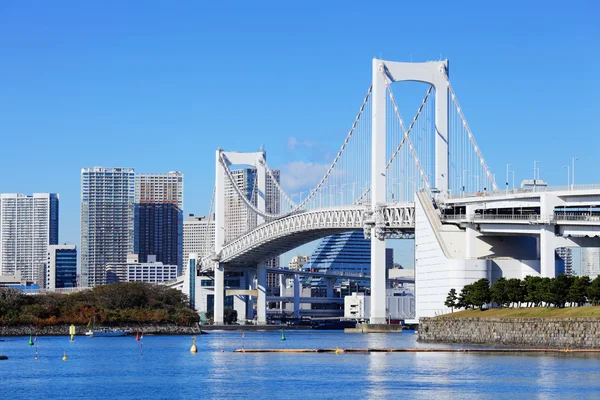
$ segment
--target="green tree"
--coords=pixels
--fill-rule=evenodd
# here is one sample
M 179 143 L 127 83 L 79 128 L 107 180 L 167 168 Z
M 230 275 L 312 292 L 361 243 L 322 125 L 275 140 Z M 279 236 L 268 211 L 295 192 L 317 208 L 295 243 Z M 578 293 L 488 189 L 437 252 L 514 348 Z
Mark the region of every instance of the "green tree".
M 473 288 L 471 296 L 471 301 L 474 307 L 479 307 L 480 310 L 483 310 L 483 306 L 491 301 L 490 283 L 488 279 L 483 278 L 471 284 Z
M 472 300 L 473 286 L 472 284 L 468 284 L 463 287 L 459 296 L 457 304 L 457 308 L 463 308 L 467 309 L 470 307 L 474 307 Z
M 589 302 L 593 305 L 598 305 L 600 302 L 600 275 L 594 279 L 587 288 L 587 298 Z
M 526 276 L 524 279 L 524 299 L 528 304 L 528 308 L 530 305 L 535 306 L 539 306 L 543 300 L 542 296 L 543 292 L 542 283 L 542 278 L 538 276 Z
M 556 307 L 563 308 L 568 300 L 569 291 L 573 281 L 573 277 L 569 277 L 563 274 L 561 274 L 554 278 L 544 278 L 544 280 L 548 279 L 549 281 L 547 289 L 545 293 L 546 301 L 553 304 Z
M 510 301 L 508 300 L 507 285 L 507 280 L 503 277 L 501 277 L 491 286 L 490 291 L 490 297 L 492 302 L 497 304 L 501 308 Z
M 457 307 L 457 302 L 458 298 L 457 296 L 456 289 L 452 288 L 449 292 L 447 297 L 444 303 L 445 306 L 451 308 L 451 312 L 453 312 L 453 308 Z
M 587 290 L 590 284 L 590 279 L 586 275 L 581 277 L 572 277 L 571 280 L 572 282 L 569 291 L 567 295 L 567 301 L 577 305 L 578 306 L 582 306 L 586 303 L 587 299 Z
M 525 291 L 524 290 L 524 283 L 520 279 L 516 278 L 512 278 L 507 281 L 506 288 L 507 295 L 509 304 L 517 304 L 518 308 L 524 300 Z

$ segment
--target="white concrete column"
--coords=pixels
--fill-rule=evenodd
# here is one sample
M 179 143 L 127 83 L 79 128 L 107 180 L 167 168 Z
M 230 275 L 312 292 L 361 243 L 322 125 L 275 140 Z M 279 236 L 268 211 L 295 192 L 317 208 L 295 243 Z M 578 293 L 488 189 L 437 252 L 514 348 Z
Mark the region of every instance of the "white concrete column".
M 545 277 L 554 278 L 556 274 L 555 255 L 553 226 L 549 225 L 542 225 L 540 232 L 539 248 L 540 256 L 540 273 L 541 277 Z
M 214 272 L 214 325 L 222 325 L 224 322 L 224 265 L 219 263 L 215 265 Z
M 248 307 L 247 315 L 248 319 L 253 320 L 254 320 L 255 314 L 254 308 L 255 300 L 255 296 L 248 296 L 248 303 L 247 307 Z M 250 270 L 246 273 L 248 278 L 247 279 L 248 289 L 250 290 L 254 290 L 255 288 L 256 271 L 254 270 Z
M 234 308 L 237 312 L 237 317 L 238 321 L 245 321 L 247 318 L 247 300 L 248 296 L 244 295 L 235 295 L 234 298 L 234 305 L 233 303 Z M 240 280 L 239 288 L 243 290 L 246 286 L 246 280 L 245 275 L 239 278 Z
M 445 196 L 447 195 L 449 183 L 449 143 L 448 141 L 449 113 L 448 109 L 449 105 L 449 92 L 447 82 L 446 74 L 448 70 L 447 66 L 447 62 L 441 62 L 445 63 L 439 66 L 440 71 L 435 76 L 435 101 L 436 105 L 435 118 L 436 131 L 435 140 L 435 182 L 431 182 Z
M 475 243 L 476 239 L 476 235 L 475 224 L 467 223 L 465 230 L 465 259 L 471 259 L 476 257 L 476 247 Z
M 263 262 L 258 265 L 257 270 L 257 275 L 258 281 L 257 288 L 258 292 L 257 307 L 257 323 L 260 325 L 266 325 L 267 321 L 266 316 L 266 274 L 267 276 L 266 267 L 266 262 Z
M 300 284 L 299 275 L 295 273 L 294 278 L 294 288 L 293 286 L 294 292 L 294 317 L 296 318 L 300 318 Z
M 372 71 L 372 146 L 371 209 L 375 213 L 378 207 L 386 203 L 386 172 L 385 167 L 387 158 L 386 153 L 386 94 L 384 61 L 373 58 Z M 371 231 L 371 323 L 386 323 L 386 281 L 385 258 L 385 239 L 381 240 L 377 238 L 376 232 L 377 228 L 373 227 Z
M 279 297 L 281 298 L 285 296 L 285 276 L 284 274 L 280 274 L 278 275 L 279 285 Z M 279 306 L 280 312 L 282 316 L 285 311 L 285 302 L 282 300 L 279 301 Z

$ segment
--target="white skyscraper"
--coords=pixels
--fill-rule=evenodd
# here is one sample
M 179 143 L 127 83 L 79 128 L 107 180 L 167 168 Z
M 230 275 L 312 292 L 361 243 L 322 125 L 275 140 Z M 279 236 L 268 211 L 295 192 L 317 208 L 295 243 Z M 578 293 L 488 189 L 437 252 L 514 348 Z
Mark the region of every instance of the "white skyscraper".
M 600 275 L 600 248 L 581 248 L 581 276 L 587 276 L 593 279 Z
M 185 274 L 187 269 L 189 254 L 196 253 L 202 257 L 209 254 L 214 250 L 215 232 L 215 227 L 214 218 L 209 219 L 207 216 L 195 216 L 191 214 L 186 217 L 183 223 L 183 258 L 184 262 L 183 273 Z
M 45 266 L 47 259 L 47 253 L 48 245 L 58 244 L 59 195 L 50 193 L 35 193 L 31 196 L 20 194 L 0 194 L 0 272 L 4 275 L 11 275 L 20 270 L 23 279 L 31 280 L 43 286 L 45 276 Z
M 135 173 L 133 168 L 112 168 L 95 167 L 81 169 L 81 272 L 80 285 L 92 287 L 97 285 L 106 284 L 106 266 L 110 264 L 118 264 L 127 262 L 127 255 L 134 253 L 134 208 L 135 186 Z

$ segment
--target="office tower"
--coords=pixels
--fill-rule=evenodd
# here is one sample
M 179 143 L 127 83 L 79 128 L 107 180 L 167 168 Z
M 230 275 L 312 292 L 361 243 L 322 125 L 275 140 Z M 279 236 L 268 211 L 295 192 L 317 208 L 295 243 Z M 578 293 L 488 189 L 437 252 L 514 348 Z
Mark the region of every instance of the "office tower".
M 257 215 L 247 208 L 243 201 L 238 195 L 228 178 L 226 176 L 224 189 L 225 195 L 224 203 L 225 207 L 224 213 L 225 217 L 225 241 L 226 243 L 244 234 L 258 225 L 258 220 Z M 233 180 L 240 190 L 253 205 L 257 205 L 258 191 L 257 170 L 254 168 L 245 168 L 232 171 Z M 276 186 L 267 173 L 265 188 L 265 208 L 267 213 L 276 214 L 280 212 L 280 196 Z M 272 288 L 278 286 L 278 275 L 271 273 L 267 273 L 267 288 Z M 278 255 L 266 263 L 269 268 L 279 268 L 280 258 Z M 272 170 L 273 176 L 280 183 L 280 170 Z
M 58 244 L 58 235 L 59 195 L 51 193 L 35 193 L 30 196 L 22 194 L 0 194 L 0 271 L 2 275 L 14 275 L 17 271 L 21 272 L 22 278 L 43 285 L 45 275 L 44 270 L 47 257 L 47 249 L 49 245 Z
M 134 209 L 135 187 L 135 173 L 133 168 L 114 168 L 95 167 L 82 169 L 81 174 L 81 285 L 91 287 L 106 283 L 106 266 L 110 264 L 125 263 L 128 255 L 134 252 Z
M 591 279 L 595 279 L 600 273 L 600 248 L 590 248 L 586 247 L 581 249 L 581 262 L 580 267 L 581 271 L 580 276 L 587 276 Z
M 183 174 L 177 171 L 173 171 L 166 173 L 136 173 L 135 178 L 135 238 L 134 253 L 138 254 L 140 263 L 146 263 L 149 255 L 155 255 L 157 261 L 165 264 L 182 266 L 183 250 Z
M 48 289 L 67 288 L 77 287 L 77 249 L 75 245 L 68 245 L 48 245 L 46 271 L 46 279 L 44 287 Z
M 194 216 L 193 214 L 189 214 L 185 219 L 183 223 L 183 255 L 184 265 L 183 269 L 185 274 L 187 270 L 189 255 L 196 252 L 201 258 L 209 254 L 214 251 L 215 231 L 215 227 L 214 218 L 210 218 L 207 216 Z

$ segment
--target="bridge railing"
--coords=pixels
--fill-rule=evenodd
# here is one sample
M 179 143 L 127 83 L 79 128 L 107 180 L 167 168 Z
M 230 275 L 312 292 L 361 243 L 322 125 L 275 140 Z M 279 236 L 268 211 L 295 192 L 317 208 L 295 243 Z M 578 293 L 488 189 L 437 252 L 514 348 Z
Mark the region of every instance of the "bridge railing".
M 491 190 L 472 192 L 450 193 L 448 196 L 449 199 L 457 199 L 469 197 L 483 197 L 500 196 L 508 194 L 536 193 L 565 191 L 590 190 L 595 190 L 600 189 L 600 184 L 578 184 L 580 185 L 547 186 L 538 186 L 534 188 L 517 188 L 506 190 L 489 191 Z
M 526 215 L 520 215 L 488 214 L 458 214 L 454 215 L 442 215 L 441 218 L 442 220 L 451 221 L 464 221 L 468 222 L 486 220 L 505 220 L 536 221 L 540 220 L 541 216 L 536 214 Z

